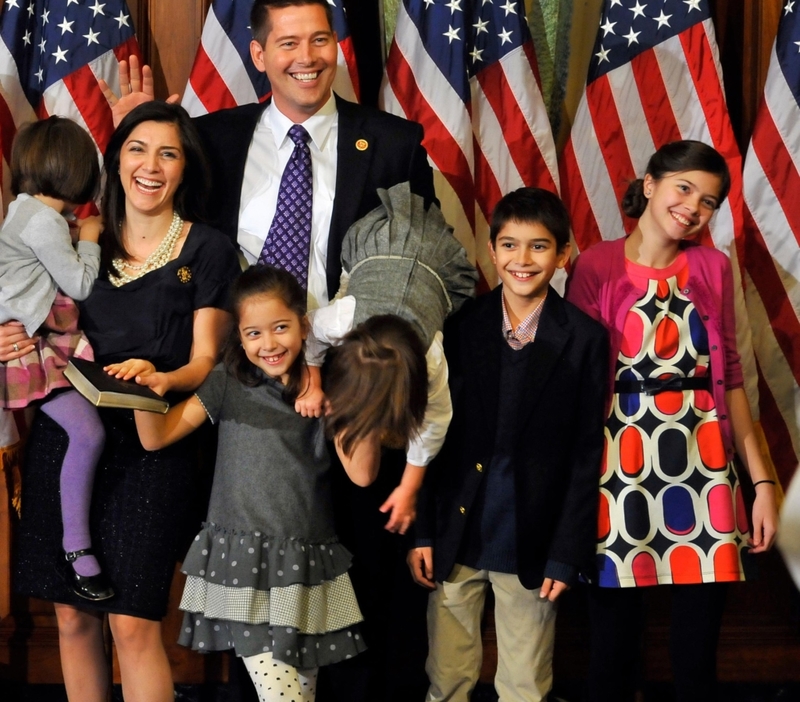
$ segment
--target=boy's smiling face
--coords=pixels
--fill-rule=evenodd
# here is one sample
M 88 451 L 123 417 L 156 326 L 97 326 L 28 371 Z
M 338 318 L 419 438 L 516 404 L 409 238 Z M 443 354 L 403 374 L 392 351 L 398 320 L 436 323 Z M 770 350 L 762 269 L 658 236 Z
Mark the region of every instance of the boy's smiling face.
M 564 267 L 569 257 L 570 245 L 566 244 L 559 252 L 555 238 L 546 227 L 539 223 L 508 221 L 500 231 L 494 244 L 489 241 L 489 252 L 503 286 L 503 291 L 506 303 L 521 320 L 536 307 L 546 293 L 550 281 L 557 270 Z

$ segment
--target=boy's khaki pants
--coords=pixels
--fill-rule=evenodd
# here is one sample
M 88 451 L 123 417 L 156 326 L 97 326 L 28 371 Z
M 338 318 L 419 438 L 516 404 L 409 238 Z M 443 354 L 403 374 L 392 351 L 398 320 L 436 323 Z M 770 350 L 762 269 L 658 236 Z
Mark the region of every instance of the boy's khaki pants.
M 479 677 L 482 662 L 481 623 L 487 586 L 491 584 L 495 598 L 495 621 L 498 650 L 498 666 L 494 684 L 501 702 L 543 702 L 552 686 L 552 666 L 556 613 L 556 605 L 540 598 L 537 590 L 525 590 L 516 575 L 476 569 L 456 564 L 447 581 L 439 584 L 429 598 L 427 611 L 429 650 L 426 669 L 431 684 L 425 702 L 468 702 Z

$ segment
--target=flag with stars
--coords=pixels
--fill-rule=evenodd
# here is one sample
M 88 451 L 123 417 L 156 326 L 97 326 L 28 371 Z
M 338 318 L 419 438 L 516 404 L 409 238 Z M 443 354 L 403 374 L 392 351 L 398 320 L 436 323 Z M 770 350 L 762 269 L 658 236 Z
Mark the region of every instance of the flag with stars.
M 560 160 L 562 196 L 571 214 L 575 242 L 579 252 L 602 239 L 614 239 L 629 233 L 637 223 L 621 214 L 620 201 L 630 181 L 642 176 L 649 157 L 663 144 L 680 139 L 695 139 L 711 145 L 725 157 L 731 173 L 732 186 L 728 197 L 701 236 L 702 243 L 721 249 L 732 258 L 735 286 L 735 307 L 737 323 L 737 347 L 742 359 L 746 390 L 754 418 L 759 419 L 759 385 L 749 318 L 742 285 L 743 229 L 742 161 L 727 111 L 717 45 L 708 0 L 605 0 L 590 64 L 586 87 L 577 111 L 568 142 Z
M 424 145 L 435 170 L 436 190 L 445 216 L 481 271 L 483 286 L 495 284 L 497 278 L 487 252 L 488 223 L 493 207 L 504 194 L 523 186 L 539 186 L 558 193 L 558 174 L 553 136 L 540 90 L 533 46 L 526 20 L 523 0 L 404 0 L 399 8 L 395 34 L 388 57 L 382 95 L 384 109 L 422 124 L 425 131 Z
M 118 60 L 139 52 L 129 11 L 124 0 L 3 0 L 4 8 L 0 20 L 0 144 L 2 148 L 4 185 L 9 181 L 8 167 L 12 143 L 17 130 L 24 123 L 52 115 L 68 116 L 87 129 L 102 152 L 113 130 L 111 111 L 96 82 L 102 77 L 119 95 Z
M 222 109 L 265 100 L 271 95 L 271 89 L 266 76 L 255 68 L 250 57 L 250 43 L 252 39 L 249 18 L 253 0 L 214 0 L 209 10 L 189 80 L 181 103 L 193 117 Z M 359 88 L 355 53 L 348 28 L 342 0 L 327 0 L 332 8 L 334 27 L 339 43 L 338 68 L 333 89 L 339 96 L 354 102 L 358 102 Z
M 760 398 L 762 424 L 782 481 L 785 486 L 800 458 L 800 209 L 797 200 L 800 189 L 800 0 L 784 0 L 776 39 L 772 52 L 764 94 L 756 119 L 752 139 L 745 159 L 744 176 L 746 269 L 749 279 L 746 294 L 753 332 L 754 348 L 761 373 Z

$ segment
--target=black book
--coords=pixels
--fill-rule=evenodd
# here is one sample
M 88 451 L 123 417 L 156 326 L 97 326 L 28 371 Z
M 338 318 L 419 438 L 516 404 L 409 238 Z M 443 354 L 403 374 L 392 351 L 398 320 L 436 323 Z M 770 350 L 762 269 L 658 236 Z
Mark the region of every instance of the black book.
M 137 409 L 165 414 L 169 408 L 169 403 L 163 398 L 149 388 L 137 384 L 133 381 L 121 380 L 108 375 L 100 364 L 82 359 L 72 358 L 64 370 L 64 375 L 77 391 L 93 404 L 99 407 Z

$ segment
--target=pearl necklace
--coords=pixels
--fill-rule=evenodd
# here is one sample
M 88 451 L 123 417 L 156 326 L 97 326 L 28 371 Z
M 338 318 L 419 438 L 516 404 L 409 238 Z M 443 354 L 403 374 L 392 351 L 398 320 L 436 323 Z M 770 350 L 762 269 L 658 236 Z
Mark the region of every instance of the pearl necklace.
M 136 265 L 118 257 L 112 260 L 112 265 L 118 276 L 109 276 L 110 281 L 116 288 L 135 280 L 152 271 L 162 267 L 170 261 L 176 243 L 182 230 L 184 222 L 177 212 L 173 212 L 172 222 L 167 233 L 161 242 L 142 264 Z M 125 269 L 131 269 L 134 274 L 129 274 Z

